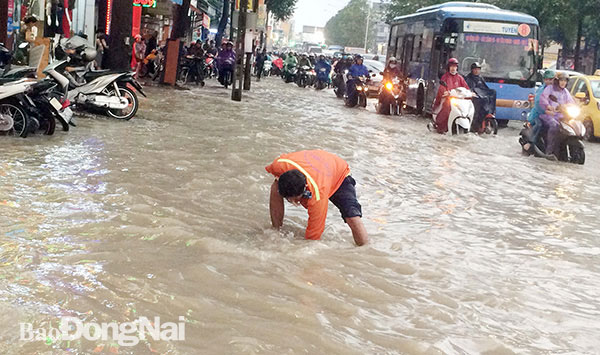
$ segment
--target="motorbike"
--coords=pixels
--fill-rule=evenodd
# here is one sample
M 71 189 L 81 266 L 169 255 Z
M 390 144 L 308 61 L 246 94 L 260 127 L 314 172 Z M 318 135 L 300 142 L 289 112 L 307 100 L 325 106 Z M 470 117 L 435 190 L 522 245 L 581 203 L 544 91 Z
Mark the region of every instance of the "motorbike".
M 329 72 L 326 67 L 322 67 L 321 69 L 320 67 L 316 75 L 316 80 L 315 87 L 317 90 L 321 90 L 329 86 L 330 82 L 329 76 Z
M 285 65 L 283 71 L 282 78 L 286 83 L 295 82 L 297 77 L 298 71 L 296 65 Z
M 25 94 L 27 90 L 34 82 L 26 80 L 20 80 L 4 84 L 0 86 L 0 134 L 19 136 L 25 138 L 30 132 L 29 124 L 30 120 L 25 107 L 30 104 Z
M 383 86 L 380 89 L 378 97 L 377 112 L 381 114 L 390 115 L 401 115 L 404 100 L 405 90 L 404 82 L 397 77 L 395 77 L 390 80 L 387 80 Z
M 211 78 L 215 77 L 217 72 L 216 67 L 215 59 L 214 55 L 209 53 L 210 54 L 207 54 L 205 58 L 204 71 L 204 77 L 207 78 Z
M 477 108 L 475 112 L 477 113 L 477 110 L 482 110 L 484 115 L 479 125 L 474 121 L 471 130 L 473 133 L 497 134 L 498 128 L 498 122 L 496 119 L 494 114 L 496 93 L 493 89 L 486 89 L 477 87 L 472 90 L 474 94 L 473 100 L 476 105 L 477 103 Z
M 343 98 L 346 92 L 346 86 L 348 69 L 343 72 L 339 72 L 334 74 L 333 80 L 334 92 L 338 98 Z
M 222 85 L 226 88 L 233 83 L 233 70 L 235 63 L 234 59 L 232 58 L 228 58 L 223 62 L 222 66 L 219 70 L 220 81 Z
M 176 82 L 181 86 L 193 82 L 203 87 L 205 85 L 204 78 L 205 69 L 204 68 L 204 59 L 193 55 L 186 55 L 183 59 L 180 65 L 179 78 Z
M 296 83 L 299 87 L 304 88 L 311 85 L 314 81 L 315 76 L 315 72 L 308 66 L 301 66 L 296 77 Z
M 4 46 L 4 44 L 0 43 L 0 84 L 14 81 L 25 78 L 36 78 L 37 74 L 37 68 L 33 67 L 25 66 L 15 66 L 11 64 L 13 56 L 13 53 Z
M 354 78 L 355 87 L 354 92 L 348 92 L 345 97 L 345 102 L 346 106 L 351 107 L 359 106 L 362 107 L 366 107 L 367 103 L 367 97 L 369 89 L 367 83 L 367 78 L 364 76 L 361 76 Z
M 448 131 L 452 134 L 464 134 L 469 132 L 470 130 L 474 115 L 474 106 L 472 101 L 473 93 L 468 89 L 461 87 L 451 90 L 449 95 L 446 99 L 450 105 L 450 109 L 447 126 Z M 433 119 L 428 125 L 429 130 L 433 130 L 437 127 L 436 120 L 437 116 L 442 109 L 443 103 L 433 110 Z M 447 88 L 447 84 L 442 80 L 439 84 Z
M 273 62 L 269 60 L 265 60 L 263 67 L 263 71 L 262 75 L 263 77 L 267 77 L 271 75 L 272 63 Z
M 95 50 L 87 46 L 87 42 L 78 36 L 74 36 L 62 44 L 70 60 L 81 63 L 88 63 L 82 66 L 73 67 L 68 70 L 66 61 L 55 68 L 68 78 L 70 82 L 68 96 L 69 101 L 78 108 L 99 109 L 114 118 L 128 120 L 134 117 L 139 107 L 139 100 L 136 91 L 146 97 L 140 84 L 134 77 L 134 72 L 127 71 L 114 73 L 108 70 L 93 70 L 93 61 L 96 55 Z
M 579 106 L 575 104 L 568 104 L 559 106 L 559 110 L 563 115 L 559 123 L 559 133 L 557 138 L 559 141 L 559 156 L 545 154 L 545 145 L 544 134 L 540 134 L 536 144 L 531 144 L 533 132 L 533 126 L 527 125 L 521 130 L 519 141 L 525 155 L 533 155 L 537 157 L 543 157 L 550 160 L 558 159 L 560 161 L 569 162 L 582 165 L 585 163 L 585 149 L 583 141 L 586 131 L 584 124 L 576 119 L 581 115 L 581 110 Z M 550 94 L 550 100 L 557 102 L 557 98 Z

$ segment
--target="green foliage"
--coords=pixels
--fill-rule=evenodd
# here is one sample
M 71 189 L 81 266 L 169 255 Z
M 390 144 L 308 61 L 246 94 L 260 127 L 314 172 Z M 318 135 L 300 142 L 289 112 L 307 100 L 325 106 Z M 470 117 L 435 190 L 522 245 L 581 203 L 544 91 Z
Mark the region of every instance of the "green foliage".
M 368 47 L 371 48 L 374 44 L 374 25 L 376 21 L 376 15 L 369 10 L 367 0 L 351 0 L 348 5 L 339 11 L 336 15 L 329 19 L 325 26 L 325 36 L 327 44 L 333 44 L 351 47 L 364 47 L 365 34 L 367 23 L 367 16 L 369 16 L 369 26 Z
M 294 14 L 295 7 L 297 0 L 266 0 L 265 3 L 268 12 L 272 14 L 276 20 L 284 21 L 290 18 Z

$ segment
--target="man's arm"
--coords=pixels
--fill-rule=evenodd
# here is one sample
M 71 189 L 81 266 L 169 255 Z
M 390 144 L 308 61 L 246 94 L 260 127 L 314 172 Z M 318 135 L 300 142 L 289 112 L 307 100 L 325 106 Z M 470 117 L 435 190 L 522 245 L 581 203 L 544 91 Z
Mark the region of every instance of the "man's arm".
M 274 228 L 279 228 L 283 225 L 284 210 L 285 212 L 283 197 L 279 194 L 278 189 L 278 183 L 277 178 L 273 183 L 271 187 L 270 198 L 270 212 L 272 224 Z

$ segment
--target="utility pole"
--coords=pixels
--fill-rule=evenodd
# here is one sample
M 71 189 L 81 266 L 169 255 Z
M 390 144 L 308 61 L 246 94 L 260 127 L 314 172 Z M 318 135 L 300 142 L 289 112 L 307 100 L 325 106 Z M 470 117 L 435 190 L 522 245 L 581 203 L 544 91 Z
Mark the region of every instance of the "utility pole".
M 364 46 L 365 54 L 367 51 L 367 43 L 369 27 L 369 23 L 371 10 L 370 2 L 367 2 L 368 10 L 366 25 L 365 33 Z
M 251 89 L 251 67 L 252 53 L 254 48 L 246 50 L 246 59 L 244 73 L 244 82 L 243 89 L 247 91 Z M 257 16 L 258 0 L 247 0 L 252 2 L 252 9 L 255 20 Z M 251 29 L 253 37 L 254 31 Z M 253 23 L 256 24 L 256 21 Z
M 236 63 L 234 73 L 235 78 L 232 84 L 232 100 L 237 101 L 241 101 L 242 97 L 242 90 L 244 75 L 244 63 L 245 45 L 246 23 L 246 19 L 248 3 L 249 0 L 240 0 L 237 37 L 236 42 Z

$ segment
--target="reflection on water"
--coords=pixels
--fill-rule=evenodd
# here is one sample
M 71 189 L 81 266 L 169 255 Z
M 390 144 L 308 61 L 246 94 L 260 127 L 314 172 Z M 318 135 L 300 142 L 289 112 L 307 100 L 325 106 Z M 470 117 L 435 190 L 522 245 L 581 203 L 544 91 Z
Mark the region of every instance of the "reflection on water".
M 596 201 L 600 198 L 598 144 L 588 144 L 588 162 L 582 167 L 520 157 L 516 126 L 501 131 L 499 137 L 447 137 L 428 133 L 423 119 L 410 116 L 391 118 L 346 108 L 331 93 L 299 89 L 273 78 L 255 84 L 242 103 L 230 102 L 228 90 L 209 87 L 184 92 L 149 88 L 150 99 L 143 99 L 138 117 L 128 123 L 89 115 L 80 119 L 77 129 L 50 137 L 0 140 L 0 305 L 4 311 L 0 318 L 0 352 L 24 354 L 65 351 L 117 353 L 299 353 L 322 354 L 407 353 L 445 354 L 486 353 L 594 353 L 600 345 L 598 265 L 600 226 Z M 271 178 L 263 169 L 279 153 L 317 148 L 333 151 L 350 163 L 372 242 L 368 247 L 356 248 L 336 209 L 331 207 L 326 229 L 321 242 L 302 241 L 307 212 L 288 205 L 284 228 L 279 232 L 269 229 L 268 194 Z M 60 316 L 74 316 L 89 322 L 130 322 L 144 316 L 167 322 L 185 317 L 186 341 L 170 342 L 147 339 L 132 348 L 98 340 L 19 342 L 19 322 L 32 322 L 35 327 L 57 326 Z

